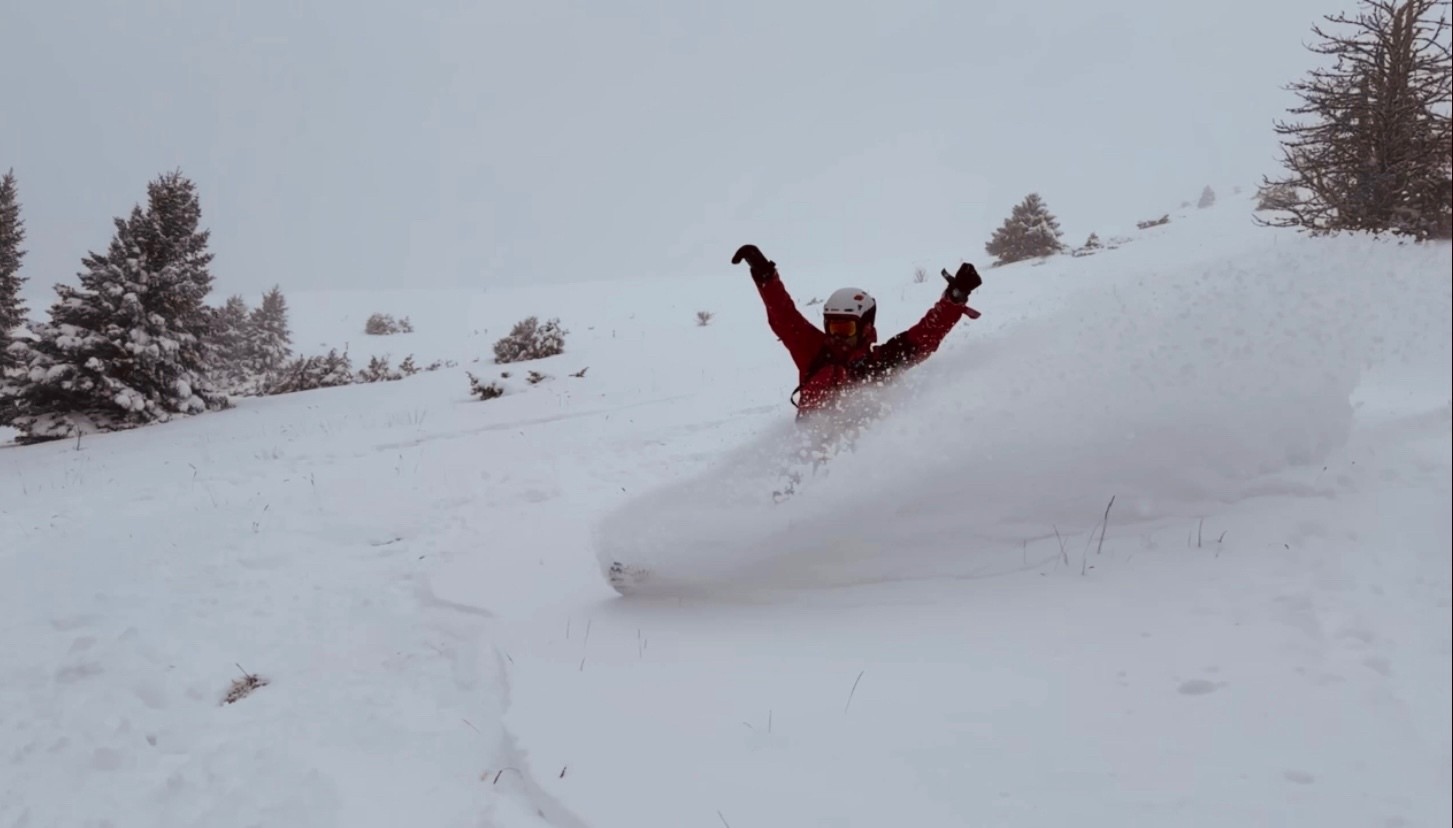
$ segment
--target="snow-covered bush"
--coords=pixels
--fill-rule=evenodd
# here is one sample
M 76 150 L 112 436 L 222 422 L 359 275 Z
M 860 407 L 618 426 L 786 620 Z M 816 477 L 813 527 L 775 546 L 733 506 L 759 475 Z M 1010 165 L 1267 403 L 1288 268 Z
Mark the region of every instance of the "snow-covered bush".
M 515 324 L 509 334 L 496 342 L 493 347 L 496 363 L 507 363 L 537 359 L 557 355 L 563 352 L 565 331 L 560 326 L 559 319 L 551 319 L 542 325 L 534 315 Z
M 1137 227 L 1142 230 L 1157 226 L 1168 224 L 1170 220 L 1168 213 L 1157 219 L 1137 222 Z
M 371 356 L 368 366 L 357 372 L 357 381 L 361 383 L 370 383 L 382 381 L 395 381 L 403 378 L 403 373 L 390 367 L 388 356 Z
M 1203 190 L 1199 198 L 1196 206 L 1201 209 L 1207 208 L 1215 204 L 1216 196 L 1211 186 L 1207 185 Z
M 436 359 L 421 369 L 414 367 L 412 356 L 409 356 L 404 362 L 400 364 L 400 369 L 407 373 L 428 372 L 436 371 L 442 368 L 451 368 L 459 366 L 457 360 L 440 360 Z M 405 370 L 405 363 L 409 366 L 411 370 Z
M 496 381 L 485 382 L 471 372 L 466 372 L 470 382 L 470 393 L 482 400 L 488 400 L 502 396 L 506 389 Z
M 330 349 L 326 355 L 315 355 L 300 357 L 278 369 L 276 378 L 266 387 L 266 393 L 272 395 L 292 393 L 320 388 L 333 387 L 351 384 L 355 381 L 351 360 L 346 351 L 340 353 L 335 349 Z
M 401 333 L 410 333 L 414 330 L 408 316 L 397 320 L 390 314 L 374 313 L 367 320 L 365 324 L 365 333 L 369 335 L 389 335 Z
M 1299 202 L 1297 191 L 1292 185 L 1281 183 L 1270 183 L 1259 187 L 1257 193 L 1257 205 L 1255 209 L 1259 211 L 1274 211 L 1287 210 L 1295 207 Z

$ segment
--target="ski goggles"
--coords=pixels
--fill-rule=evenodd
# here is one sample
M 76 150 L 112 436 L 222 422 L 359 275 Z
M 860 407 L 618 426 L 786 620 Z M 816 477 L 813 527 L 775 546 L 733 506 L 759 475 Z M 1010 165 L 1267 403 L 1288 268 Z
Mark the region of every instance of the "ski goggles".
M 858 319 L 848 317 L 830 317 L 825 320 L 825 327 L 828 334 L 835 337 L 847 338 L 855 336 L 859 333 Z

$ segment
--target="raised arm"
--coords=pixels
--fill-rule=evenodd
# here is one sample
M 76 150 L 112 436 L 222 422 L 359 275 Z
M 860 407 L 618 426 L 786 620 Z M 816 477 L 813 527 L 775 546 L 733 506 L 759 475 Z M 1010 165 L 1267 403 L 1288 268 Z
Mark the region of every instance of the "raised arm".
M 766 309 L 769 327 L 788 350 L 799 371 L 806 369 L 822 348 L 825 334 L 802 314 L 780 279 L 775 273 L 764 283 L 758 283 L 758 288 Z
M 964 307 L 940 298 L 919 321 L 906 330 L 888 339 L 878 348 L 851 366 L 850 373 L 858 380 L 881 380 L 896 371 L 916 364 L 934 353 L 965 311 Z
M 822 347 L 825 334 L 803 315 L 783 284 L 774 262 L 768 261 L 754 245 L 745 245 L 737 251 L 732 260 L 734 264 L 747 260 L 751 268 L 751 272 L 766 310 L 769 327 L 788 350 L 799 371 L 805 370 L 817 356 Z
M 916 324 L 887 340 L 877 349 L 849 368 L 855 379 L 875 381 L 884 379 L 893 372 L 916 364 L 934 353 L 961 317 L 977 318 L 980 314 L 966 304 L 969 294 L 982 284 L 982 279 L 971 264 L 963 264 L 955 276 L 943 275 L 949 284 L 940 298 Z

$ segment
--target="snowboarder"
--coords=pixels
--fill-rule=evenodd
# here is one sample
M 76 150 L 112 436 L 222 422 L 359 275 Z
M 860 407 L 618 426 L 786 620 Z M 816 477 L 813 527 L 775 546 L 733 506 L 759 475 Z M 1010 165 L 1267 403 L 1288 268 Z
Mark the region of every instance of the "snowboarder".
M 876 302 L 867 291 L 847 286 L 834 292 L 824 304 L 821 330 L 802 315 L 782 283 L 775 262 L 768 260 L 754 244 L 740 246 L 732 258 L 733 265 L 746 261 L 766 308 L 769 327 L 785 345 L 799 372 L 799 382 L 790 399 L 797 408 L 799 419 L 832 403 L 843 390 L 863 383 L 884 381 L 897 371 L 916 365 L 934 352 L 962 315 L 977 318 L 980 314 L 966 304 L 970 293 L 983 283 L 973 264 L 963 263 L 952 277 L 945 269 L 942 275 L 948 283 L 941 297 L 916 324 L 876 347 Z

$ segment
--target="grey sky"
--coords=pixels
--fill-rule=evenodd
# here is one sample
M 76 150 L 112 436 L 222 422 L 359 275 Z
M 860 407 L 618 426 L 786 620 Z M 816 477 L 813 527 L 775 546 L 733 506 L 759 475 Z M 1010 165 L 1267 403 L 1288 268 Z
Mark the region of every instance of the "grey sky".
M 1302 49 L 1320 15 L 1351 7 L 1351 0 L 1226 0 L 1216 3 L 1110 0 L 828 2 L 613 0 L 316 2 L 151 0 L 133 2 L 0 0 L 0 75 L 8 79 L 0 116 L 0 169 L 13 167 L 22 193 L 32 302 L 50 304 L 52 282 L 73 280 L 83 254 L 108 242 L 112 217 L 128 212 L 157 173 L 179 167 L 199 183 L 221 292 L 340 287 L 488 285 L 662 274 L 716 278 L 739 243 L 758 242 L 787 269 L 872 265 L 896 279 L 915 265 L 987 259 L 982 244 L 1016 201 L 1037 189 L 1060 218 L 1069 242 L 1195 198 L 1203 184 L 1250 184 L 1276 164 L 1272 122 L 1293 99 L 1280 87 L 1304 73 L 1314 56 Z

